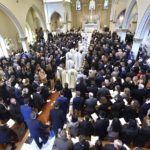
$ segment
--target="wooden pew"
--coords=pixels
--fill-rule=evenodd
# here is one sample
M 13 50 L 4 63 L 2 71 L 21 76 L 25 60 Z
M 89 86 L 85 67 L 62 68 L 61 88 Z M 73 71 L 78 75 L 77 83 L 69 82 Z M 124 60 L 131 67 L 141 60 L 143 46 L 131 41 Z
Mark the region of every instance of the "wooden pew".
M 36 118 L 39 120 L 43 123 L 45 124 L 46 123 L 49 121 L 49 115 L 50 111 L 53 107 L 53 105 L 59 95 L 59 92 L 55 92 L 53 93 L 52 93 L 49 99 L 50 99 L 50 101 L 46 103 L 45 104 L 42 109 L 42 113 Z M 28 136 L 29 132 L 29 130 L 24 130 L 26 131 L 21 134 L 23 135 L 19 135 L 19 140 L 17 144 L 16 142 L 17 147 L 16 150 L 20 150 L 22 146 L 26 140 Z M 15 123 L 12 127 L 11 129 L 12 129 L 16 132 L 21 129 L 24 128 L 23 125 L 24 124 L 19 124 Z M 2 144 L 0 144 L 0 150 L 6 150 L 7 146 L 8 145 Z

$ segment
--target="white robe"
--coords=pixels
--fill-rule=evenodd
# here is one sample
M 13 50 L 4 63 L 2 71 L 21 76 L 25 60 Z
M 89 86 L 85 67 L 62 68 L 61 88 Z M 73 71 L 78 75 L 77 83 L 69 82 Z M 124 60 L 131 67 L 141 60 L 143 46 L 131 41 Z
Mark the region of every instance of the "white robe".
M 56 77 L 58 79 L 62 82 L 62 78 L 61 74 L 63 70 L 63 68 L 58 66 L 57 68 Z
M 76 85 L 77 73 L 78 72 L 74 69 L 70 69 L 69 71 L 68 69 L 68 74 L 69 88 L 70 88 L 74 89 Z
M 73 55 L 70 51 L 66 53 L 66 63 L 68 60 L 73 58 Z
M 76 52 L 75 55 L 75 66 L 76 70 L 79 70 L 81 68 L 82 64 L 82 54 L 80 52 Z
M 70 51 L 72 55 L 72 59 L 74 62 L 75 64 L 75 56 L 76 50 L 75 49 L 71 49 Z
M 65 83 L 69 83 L 67 82 L 68 74 L 67 70 L 63 70 L 61 73 L 62 81 L 62 85 L 64 88 Z
M 73 68 L 74 64 L 73 60 L 67 60 L 66 63 L 66 70 L 71 69 Z

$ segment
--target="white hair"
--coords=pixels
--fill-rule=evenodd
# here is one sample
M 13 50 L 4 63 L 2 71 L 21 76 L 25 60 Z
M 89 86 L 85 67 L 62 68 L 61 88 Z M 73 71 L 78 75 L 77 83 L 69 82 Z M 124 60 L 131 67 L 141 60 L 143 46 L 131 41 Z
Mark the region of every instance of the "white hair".
M 89 92 L 89 98 L 93 98 L 93 93 L 91 92 Z

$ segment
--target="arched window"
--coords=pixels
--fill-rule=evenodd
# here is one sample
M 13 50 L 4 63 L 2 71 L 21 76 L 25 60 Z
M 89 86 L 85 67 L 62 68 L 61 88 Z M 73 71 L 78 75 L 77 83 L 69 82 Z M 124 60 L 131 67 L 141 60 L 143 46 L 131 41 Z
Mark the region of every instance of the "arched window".
M 80 0 L 76 0 L 76 9 L 77 11 L 81 10 L 81 4 Z
M 109 0 L 104 0 L 104 9 L 108 9 L 109 5 Z
M 89 6 L 89 10 L 95 10 L 95 0 L 90 0 Z

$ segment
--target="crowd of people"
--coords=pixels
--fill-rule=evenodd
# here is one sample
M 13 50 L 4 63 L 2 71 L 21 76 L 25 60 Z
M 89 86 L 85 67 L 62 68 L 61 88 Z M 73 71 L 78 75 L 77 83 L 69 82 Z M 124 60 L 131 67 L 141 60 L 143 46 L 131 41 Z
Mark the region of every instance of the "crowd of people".
M 56 150 L 98 150 L 102 149 L 109 150 L 119 150 L 126 149 L 125 144 L 129 146 L 142 147 L 150 140 L 150 79 L 150 66 L 148 62 L 149 58 L 148 51 L 144 48 L 140 48 L 137 58 L 135 59 L 131 50 L 131 42 L 128 38 L 126 42 L 121 42 L 116 33 L 107 32 L 101 33 L 97 31 L 93 32 L 91 42 L 87 50 L 78 47 L 79 43 L 84 40 L 81 33 L 73 30 L 64 34 L 64 32 L 54 36 L 49 32 L 47 41 L 44 40 L 42 29 L 39 30 L 37 40 L 34 45 L 30 45 L 30 51 L 23 53 L 17 53 L 7 58 L 1 58 L 0 63 L 0 143 L 11 144 L 13 149 L 15 149 L 14 143 L 18 140 L 14 132 L 4 124 L 11 118 L 18 123 L 23 124 L 29 129 L 31 136 L 40 149 L 46 143 L 49 137 L 48 127 L 55 132 L 56 138 L 53 149 Z M 50 95 L 52 90 L 59 91 L 60 95 L 55 102 L 54 107 L 50 112 L 49 118 L 49 122 L 45 125 L 36 119 L 37 113 L 40 112 Z M 114 141 L 114 144 L 106 144 L 103 148 L 102 140 Z M 72 91 L 77 92 L 74 98 L 72 95 Z M 4 132 L 3 128 L 7 128 L 8 132 Z M 62 72 L 70 74 L 72 78 Z M 15 137 L 16 140 L 12 140 L 12 136 Z M 93 142 L 94 137 L 97 141 Z

